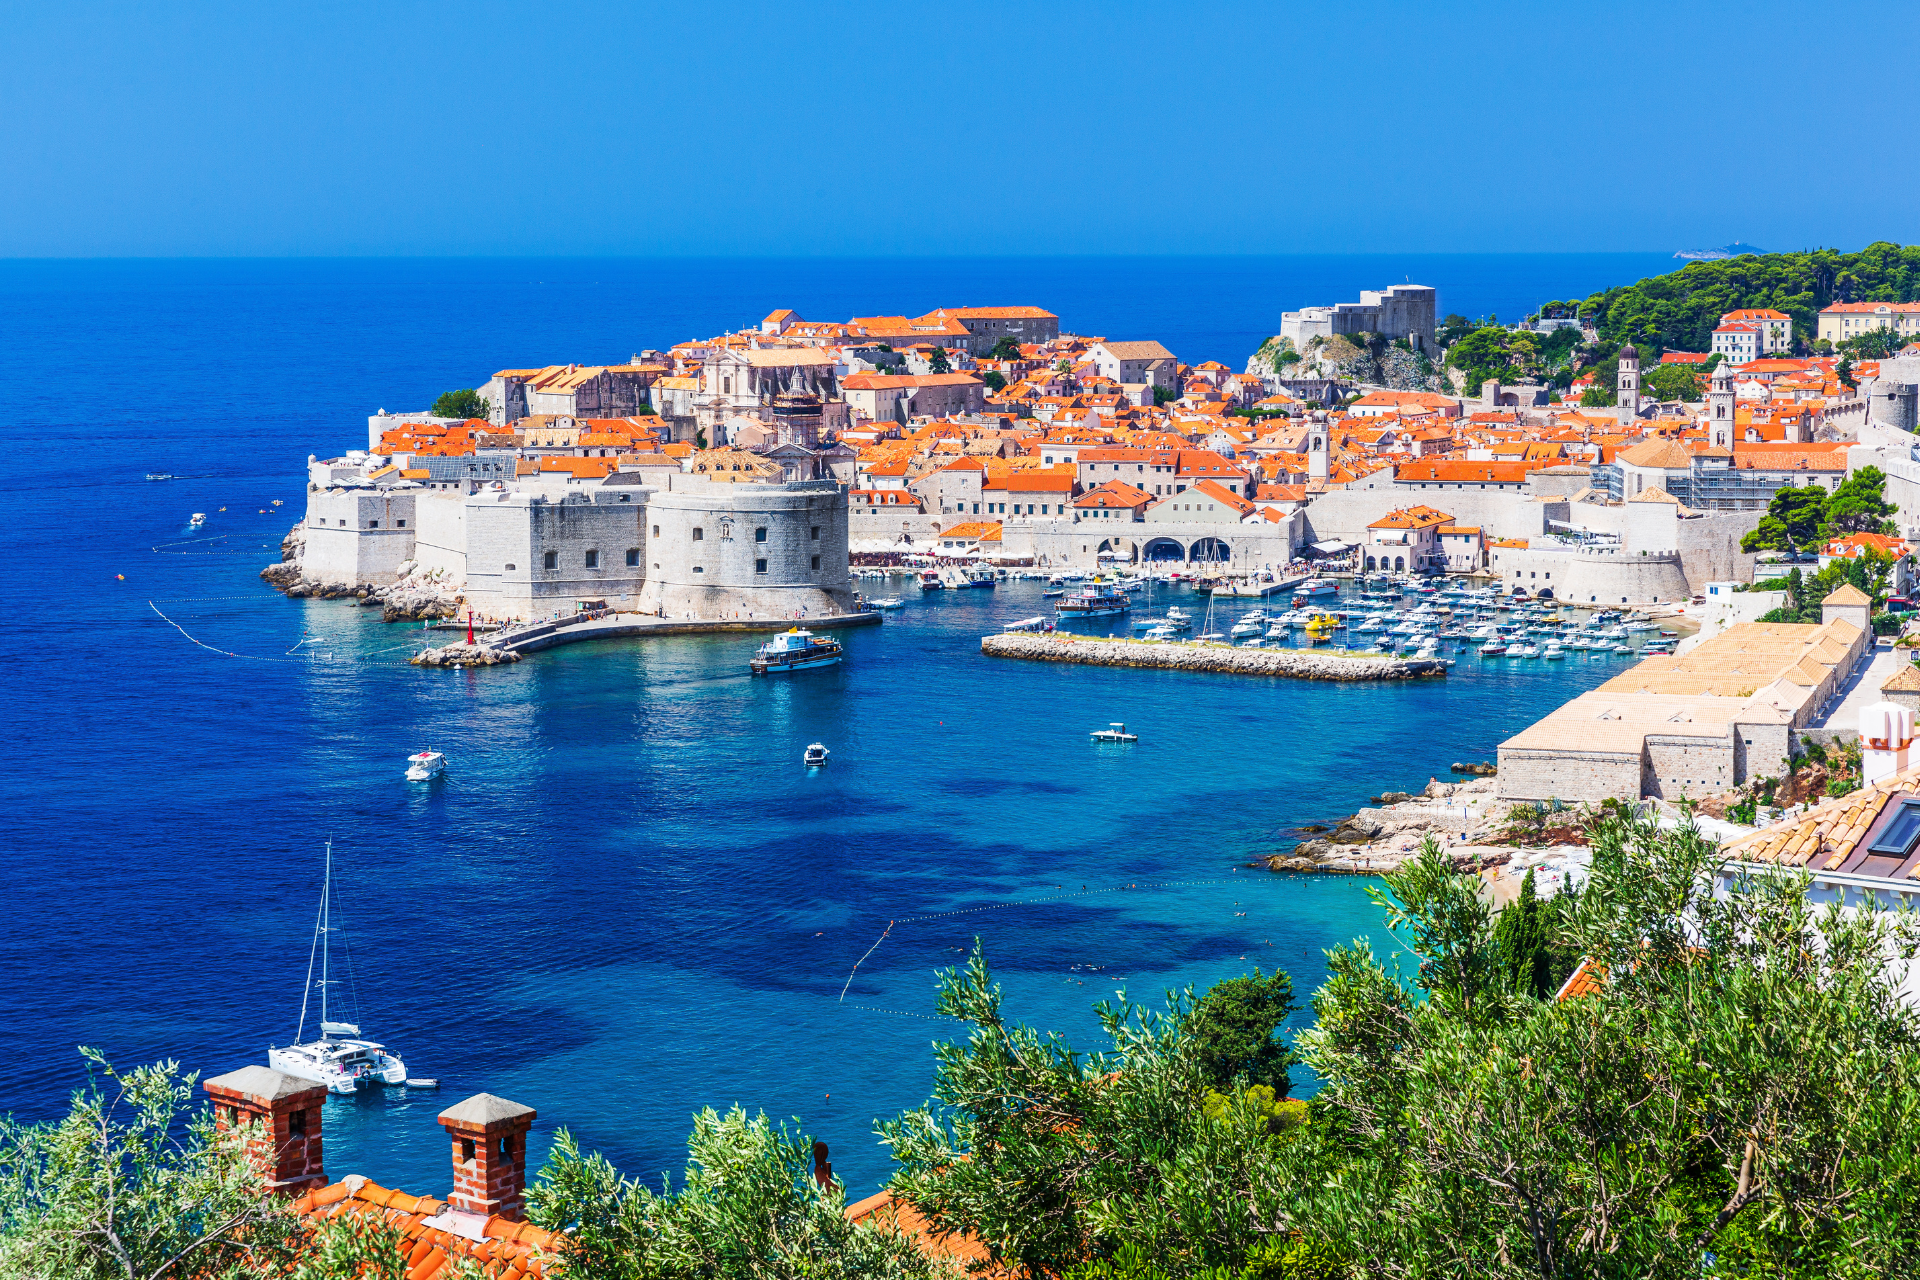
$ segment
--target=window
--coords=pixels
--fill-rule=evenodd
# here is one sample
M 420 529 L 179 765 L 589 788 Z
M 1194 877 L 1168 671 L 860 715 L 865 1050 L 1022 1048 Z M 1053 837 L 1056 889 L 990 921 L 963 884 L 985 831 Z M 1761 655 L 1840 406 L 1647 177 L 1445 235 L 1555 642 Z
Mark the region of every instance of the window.
M 765 558 L 759 558 L 755 560 L 755 573 L 763 574 L 767 572 L 768 562 Z
M 289 1112 L 289 1136 L 304 1136 L 307 1131 L 307 1111 L 302 1110 Z
M 637 567 L 640 562 L 640 553 L 638 549 L 628 549 L 626 556 L 626 564 L 630 567 Z
M 698 573 L 703 573 L 704 571 L 703 566 L 694 566 L 693 572 Z
M 547 551 L 544 555 L 544 568 L 551 570 L 557 568 L 557 552 L 553 551 Z
M 376 520 L 368 522 L 368 529 L 379 529 L 379 522 Z
M 1881 835 L 1869 848 L 1869 853 L 1894 855 L 1904 857 L 1920 837 L 1920 802 L 1904 799 L 1895 815 L 1883 829 Z
M 515 571 L 517 567 L 514 563 L 509 563 L 505 565 L 505 570 L 509 572 Z
M 817 554 L 811 557 L 811 569 L 817 572 L 820 568 L 820 558 Z
M 692 530 L 692 541 L 702 541 L 704 536 L 702 527 L 694 527 Z
M 656 538 L 660 537 L 660 526 L 656 524 L 652 526 L 652 531 L 651 536 Z
M 499 1156 L 504 1161 L 512 1161 L 514 1157 L 513 1135 L 503 1135 L 499 1141 Z
M 585 552 L 584 563 L 585 567 L 592 569 L 598 567 L 598 554 L 597 550 L 589 550 Z
M 406 527 L 406 520 L 401 519 L 396 521 L 396 527 L 402 528 Z
M 464 1137 L 461 1141 L 461 1158 L 463 1162 L 471 1162 L 475 1157 L 475 1144 L 473 1140 Z

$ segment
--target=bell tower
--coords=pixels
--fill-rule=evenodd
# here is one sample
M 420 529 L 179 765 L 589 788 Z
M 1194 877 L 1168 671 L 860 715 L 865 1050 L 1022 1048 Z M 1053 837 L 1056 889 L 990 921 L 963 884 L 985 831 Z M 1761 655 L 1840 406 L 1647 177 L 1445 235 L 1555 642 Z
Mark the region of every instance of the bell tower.
M 1735 399 L 1731 366 L 1723 359 L 1712 371 L 1708 399 L 1708 436 L 1710 444 L 1731 450 L 1735 419 Z
M 1630 343 L 1620 349 L 1616 388 L 1619 421 L 1629 423 L 1637 418 L 1640 405 L 1640 368 L 1637 350 Z
M 1308 481 L 1328 479 L 1330 474 L 1327 413 L 1321 409 L 1308 415 L 1306 448 L 1307 462 Z

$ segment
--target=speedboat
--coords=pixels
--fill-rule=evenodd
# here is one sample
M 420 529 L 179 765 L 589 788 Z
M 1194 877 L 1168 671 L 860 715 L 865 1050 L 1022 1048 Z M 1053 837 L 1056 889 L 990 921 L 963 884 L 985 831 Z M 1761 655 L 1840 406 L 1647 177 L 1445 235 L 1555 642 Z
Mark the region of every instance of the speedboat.
M 1236 639 L 1260 636 L 1265 630 L 1265 623 L 1260 619 L 1244 618 L 1230 629 L 1230 635 Z
M 1541 651 L 1535 646 L 1529 643 L 1509 651 L 1512 656 L 1526 658 L 1539 657 Z
M 1495 641 L 1480 646 L 1479 652 L 1484 656 L 1499 656 L 1507 653 L 1507 646 L 1496 639 Z
M 822 743 L 813 743 L 806 747 L 803 756 L 803 764 L 809 767 L 816 767 L 823 766 L 828 761 L 829 753 L 828 749 Z
M 341 981 L 330 978 L 330 940 L 333 933 L 330 910 L 331 846 L 329 841 L 320 907 L 313 939 L 319 954 L 320 978 L 312 982 L 312 954 L 310 950 L 309 983 L 302 1007 L 295 1042 L 287 1046 L 269 1046 L 269 1066 L 285 1074 L 324 1085 L 331 1093 L 352 1094 L 363 1084 L 405 1085 L 407 1078 L 404 1061 L 381 1044 L 363 1037 L 359 1025 L 329 1019 L 329 991 Z M 308 1002 L 316 988 L 319 996 L 319 1039 L 309 1041 L 304 1039 Z
M 204 527 L 207 518 L 205 513 L 193 513 L 188 523 L 188 527 L 192 529 L 198 529 Z
M 446 760 L 444 753 L 427 749 L 408 757 L 408 767 L 405 773 L 406 779 L 412 781 L 426 781 L 438 776 L 444 771 Z
M 882 610 L 891 610 L 903 608 L 903 600 L 897 597 L 886 597 L 888 598 L 875 599 L 868 602 L 871 607 Z
M 1544 648 L 1542 656 L 1547 659 L 1564 659 L 1564 650 L 1562 645 L 1556 642 L 1549 642 Z
M 1090 731 L 1090 739 L 1096 742 L 1115 743 L 1133 743 L 1138 741 L 1137 735 L 1127 732 L 1124 722 L 1111 722 L 1107 728 Z
M 842 659 L 843 647 L 832 638 L 816 637 L 810 632 L 795 627 L 776 636 L 760 649 L 749 665 L 752 673 L 758 675 L 774 672 L 793 671 L 836 664 Z

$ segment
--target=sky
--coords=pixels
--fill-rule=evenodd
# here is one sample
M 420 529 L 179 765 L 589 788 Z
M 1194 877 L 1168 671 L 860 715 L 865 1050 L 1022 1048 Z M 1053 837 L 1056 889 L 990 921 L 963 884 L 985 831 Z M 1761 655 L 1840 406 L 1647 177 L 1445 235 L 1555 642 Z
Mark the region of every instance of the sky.
M 1920 235 L 1920 140 L 1894 120 L 1832 114 L 1829 91 L 1869 69 L 1858 48 L 1837 61 L 1823 20 L 1799 5 L 1663 3 L 996 3 L 458 3 L 0 2 L 9 71 L 0 81 L 0 257 L 238 256 L 1287 254 L 1364 252 L 1667 251 L 1743 242 L 1778 251 Z M 1855 16 L 1888 51 L 1912 48 L 1920 13 L 1909 6 Z

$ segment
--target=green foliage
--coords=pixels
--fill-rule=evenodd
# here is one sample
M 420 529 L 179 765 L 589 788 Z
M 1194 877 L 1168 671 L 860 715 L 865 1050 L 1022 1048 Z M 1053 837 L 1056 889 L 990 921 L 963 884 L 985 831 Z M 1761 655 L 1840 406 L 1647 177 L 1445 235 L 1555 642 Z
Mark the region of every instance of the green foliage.
M 1580 407 L 1610 407 L 1615 405 L 1615 393 L 1611 390 L 1596 385 L 1583 391 L 1579 401 Z
M 1007 1022 L 983 955 L 977 945 L 966 967 L 942 973 L 938 1009 L 969 1027 L 964 1042 L 937 1042 L 934 1102 L 879 1126 L 898 1166 L 891 1186 L 943 1229 L 969 1230 L 990 1244 L 999 1260 L 1038 1275 L 1058 1275 L 1090 1260 L 1114 1260 L 1122 1246 L 1135 1245 L 1169 1275 L 1184 1277 L 1238 1264 L 1284 1214 L 1283 1202 L 1266 1171 L 1268 1152 L 1276 1143 L 1265 1118 L 1244 1092 L 1212 1119 L 1204 1111 L 1211 1080 L 1190 1042 L 1192 995 L 1170 996 L 1165 1011 L 1156 1014 L 1121 997 L 1096 1007 L 1111 1048 L 1082 1054 L 1059 1037 Z
M 1838 363 L 1835 369 L 1837 380 L 1844 385 L 1851 389 L 1858 390 L 1858 385 L 1854 373 L 1854 363 L 1851 354 L 1846 354 Z
M 1742 539 L 1742 550 L 1749 552 L 1768 550 L 1794 551 L 1816 541 L 1827 518 L 1828 490 L 1813 481 L 1803 487 L 1788 486 L 1776 491 L 1769 504 L 1767 516 Z
M 929 373 L 934 374 L 946 374 L 953 371 L 945 348 L 936 346 L 929 359 Z
M 1862 359 L 1879 360 L 1894 356 L 1909 340 L 1890 328 L 1883 327 L 1847 338 L 1835 344 L 1837 349 Z
M 1175 389 L 1155 385 L 1152 390 L 1155 406 L 1162 406 L 1180 398 L 1181 392 Z
M 249 1266 L 290 1265 L 303 1236 L 299 1222 L 280 1198 L 263 1195 L 260 1177 L 247 1160 L 239 1134 L 217 1134 L 209 1111 L 190 1108 L 197 1075 L 183 1075 L 172 1061 L 120 1073 L 96 1049 L 81 1048 L 90 1065 L 88 1087 L 75 1094 L 64 1119 L 34 1127 L 0 1118 L 0 1275 L 27 1280 L 192 1280 Z
M 1554 911 L 1550 901 L 1537 897 L 1534 871 L 1530 868 L 1524 877 L 1518 898 L 1499 913 L 1493 930 L 1492 941 L 1509 992 L 1543 999 L 1553 994 L 1550 935 Z
M 1645 388 L 1660 401 L 1673 401 L 1694 402 L 1704 399 L 1704 389 L 1694 366 L 1683 364 L 1657 364 L 1645 374 L 1643 381 Z
M 1692 262 L 1681 270 L 1597 293 L 1582 303 L 1582 315 L 1593 319 L 1603 341 L 1634 340 L 1645 360 L 1654 360 L 1663 349 L 1707 350 L 1720 315 L 1741 308 L 1772 308 L 1790 315 L 1799 338 L 1809 342 L 1817 331 L 1817 312 L 1834 301 L 1910 301 L 1920 298 L 1920 247 L 1877 242 L 1854 254 L 1830 250 L 1743 256 L 1723 260 Z
M 1477 394 L 1481 383 L 1490 379 L 1512 384 L 1528 376 L 1545 377 L 1566 366 L 1579 341 L 1578 330 L 1563 329 L 1544 336 L 1528 330 L 1511 330 L 1492 325 L 1459 329 L 1449 324 L 1440 335 L 1447 347 L 1445 366 L 1460 370 L 1469 394 Z
M 994 360 L 1015 361 L 1022 359 L 1022 355 L 1019 342 L 1011 336 L 1002 336 L 989 351 L 986 358 Z
M 1277 1134 L 1289 1131 L 1307 1123 L 1310 1109 L 1305 1101 L 1287 1098 L 1265 1085 L 1252 1085 L 1239 1092 L 1208 1092 L 1203 1103 L 1203 1114 L 1211 1121 L 1226 1122 L 1230 1108 L 1239 1102 L 1253 1108 L 1268 1132 Z
M 1883 499 L 1886 477 L 1878 468 L 1869 465 L 1862 468 L 1842 482 L 1827 500 L 1824 509 L 1825 519 L 1821 533 L 1826 539 L 1861 532 L 1893 533 L 1889 518 L 1899 509 Z
M 1474 878 L 1455 874 L 1450 860 L 1432 835 L 1424 837 L 1418 857 L 1382 877 L 1386 890 L 1369 888 L 1369 896 L 1383 908 L 1387 927 L 1421 960 L 1416 981 L 1434 1005 L 1468 1021 L 1485 1017 L 1504 985 L 1501 959 L 1491 937 L 1491 914 Z
M 1007 385 L 1005 377 L 997 371 L 989 370 L 981 373 L 982 381 L 994 392 L 999 392 Z
M 491 413 L 492 403 L 473 389 L 469 388 L 442 393 L 435 401 L 429 411 L 430 415 L 436 417 L 470 419 L 476 418 L 487 419 Z
M 1767 551 L 1793 552 L 1795 548 L 1792 536 L 1787 525 L 1779 518 L 1769 514 L 1761 517 L 1755 528 L 1743 535 L 1741 545 L 1743 552 L 1752 553 Z
M 710 1108 L 696 1114 L 688 1143 L 689 1157 L 680 1191 L 656 1193 L 618 1174 L 601 1155 L 584 1156 L 569 1132 L 558 1133 L 552 1155 L 528 1195 L 530 1215 L 541 1226 L 569 1231 L 568 1245 L 554 1273 L 569 1280 L 889 1280 L 920 1280 L 933 1268 L 905 1236 L 888 1227 L 848 1223 L 842 1185 L 820 1186 L 813 1177 L 811 1141 L 737 1107 L 722 1115 Z
M 1296 1010 L 1291 977 L 1282 971 L 1265 977 L 1257 967 L 1252 976 L 1223 980 L 1207 992 L 1194 1007 L 1187 1030 L 1193 1052 L 1214 1089 L 1226 1090 L 1237 1082 L 1267 1087 L 1283 1098 L 1291 1088 L 1287 1070 L 1296 1060 L 1290 1047 L 1278 1036 Z
M 1822 600 L 1843 586 L 1851 585 L 1870 597 L 1873 609 L 1878 610 L 1885 602 L 1890 591 L 1894 558 L 1871 548 L 1861 557 L 1836 560 L 1825 569 L 1803 581 L 1797 568 L 1790 572 L 1787 579 L 1788 602 L 1786 606 L 1768 612 L 1759 621 L 1798 623 L 1818 623 L 1822 616 Z
M 1459 960 L 1488 946 L 1482 923 L 1463 907 L 1477 881 L 1462 874 L 1454 891 L 1432 884 L 1406 901 L 1409 939 L 1431 998 L 1417 1002 L 1362 943 L 1335 951 L 1301 1051 L 1322 1082 L 1310 1124 L 1272 1150 L 1292 1229 L 1383 1275 L 1700 1276 L 1708 1253 L 1716 1275 L 1788 1275 L 1817 1258 L 1820 1275 L 1900 1274 L 1920 1247 L 1920 1151 L 1909 1137 L 1920 1094 L 1920 1021 L 1897 993 L 1897 977 L 1920 947 L 1914 919 L 1812 905 L 1805 875 L 1726 873 L 1715 847 L 1690 827 L 1672 831 L 1606 814 L 1592 826 L 1593 876 L 1564 919 L 1570 943 L 1604 975 L 1599 993 L 1567 1001 L 1512 1000 L 1487 986 L 1468 999 L 1476 968 Z

